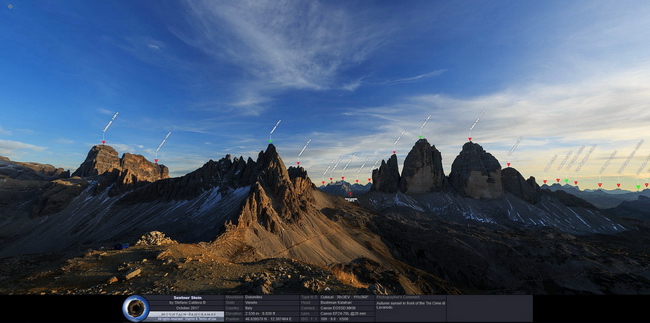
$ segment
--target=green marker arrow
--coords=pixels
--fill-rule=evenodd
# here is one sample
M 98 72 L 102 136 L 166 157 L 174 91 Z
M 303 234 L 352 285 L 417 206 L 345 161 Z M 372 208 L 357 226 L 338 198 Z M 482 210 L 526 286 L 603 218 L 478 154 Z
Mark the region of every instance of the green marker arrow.
M 269 140 L 269 143 L 272 143 L 272 140 Z
M 640 185 L 636 185 L 638 191 L 640 189 Z
M 568 180 L 570 179 L 565 179 L 565 183 L 568 183 Z

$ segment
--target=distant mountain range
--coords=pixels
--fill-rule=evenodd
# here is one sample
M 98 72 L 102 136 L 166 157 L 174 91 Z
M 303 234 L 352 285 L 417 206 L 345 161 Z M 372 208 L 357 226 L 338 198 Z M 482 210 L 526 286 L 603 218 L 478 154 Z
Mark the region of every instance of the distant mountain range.
M 341 181 L 331 182 L 326 185 L 319 186 L 318 189 L 322 191 L 330 194 L 339 196 L 344 197 L 356 197 L 369 191 L 372 185 L 370 182 L 364 185 L 357 183 L 352 184 L 343 180 L 339 180 Z
M 589 202 L 600 209 L 611 209 L 620 205 L 624 202 L 632 202 L 637 200 L 641 197 L 645 197 L 650 198 L 650 189 L 643 189 L 645 190 L 635 192 L 621 189 L 607 190 L 602 189 L 592 190 L 581 190 L 576 186 L 572 186 L 568 184 L 562 185 L 555 183 L 549 186 L 545 184 L 541 187 L 553 191 L 563 191 L 583 199 Z

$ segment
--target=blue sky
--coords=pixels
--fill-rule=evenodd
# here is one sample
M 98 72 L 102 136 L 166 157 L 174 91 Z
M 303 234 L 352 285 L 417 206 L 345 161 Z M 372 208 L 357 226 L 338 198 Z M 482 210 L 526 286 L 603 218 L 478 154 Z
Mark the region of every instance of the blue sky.
M 299 160 L 318 184 L 331 161 L 342 160 L 331 176 L 364 179 L 377 159 L 389 157 L 399 133 L 406 131 L 396 147 L 400 164 L 420 134 L 420 125 L 431 115 L 421 134 L 441 151 L 446 174 L 468 136 L 468 131 L 482 110 L 486 112 L 471 133 L 473 140 L 497 157 L 503 166 L 509 161 L 524 175 L 552 181 L 558 176 L 579 181 L 581 188 L 595 188 L 601 180 L 610 189 L 620 180 L 622 188 L 633 189 L 650 176 L 647 166 L 637 173 L 650 153 L 650 142 L 644 142 L 624 169 L 620 169 L 641 139 L 649 140 L 650 104 L 650 4 L 644 1 L 289 1 L 43 1 L 3 0 L 0 11 L 0 154 L 14 160 L 40 162 L 75 170 L 91 147 L 102 142 L 102 131 L 115 112 L 120 113 L 105 135 L 107 142 L 121 153 L 137 153 L 154 160 L 156 148 L 168 132 L 173 132 L 157 156 L 178 177 L 226 154 L 255 158 L 268 144 L 269 133 L 278 120 L 283 120 L 271 137 L 287 165 L 294 165 L 307 139 L 313 139 Z M 578 173 L 574 171 L 593 144 L 598 145 Z M 585 149 L 569 171 L 565 169 L 582 145 Z M 618 153 L 601 175 L 600 170 L 615 149 Z M 562 170 L 556 168 L 569 151 L 573 151 Z M 543 171 L 555 153 L 559 156 L 548 172 Z M 520 136 L 524 138 L 509 158 L 507 154 Z M 355 157 L 343 174 L 342 169 L 354 153 Z

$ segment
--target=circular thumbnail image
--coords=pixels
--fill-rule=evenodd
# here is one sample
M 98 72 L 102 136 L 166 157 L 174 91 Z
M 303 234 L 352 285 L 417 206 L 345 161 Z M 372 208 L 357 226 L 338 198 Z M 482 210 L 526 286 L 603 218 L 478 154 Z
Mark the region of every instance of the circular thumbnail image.
M 123 314 L 129 321 L 134 322 L 140 322 L 144 320 L 148 316 L 149 312 L 149 305 L 147 301 L 144 297 L 136 295 L 132 295 L 127 298 L 124 302 L 122 308 Z

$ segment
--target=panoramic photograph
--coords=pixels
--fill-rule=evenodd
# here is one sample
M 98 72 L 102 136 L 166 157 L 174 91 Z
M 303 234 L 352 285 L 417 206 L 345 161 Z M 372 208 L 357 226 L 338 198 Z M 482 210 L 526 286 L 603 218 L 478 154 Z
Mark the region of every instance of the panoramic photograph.
M 650 300 L 650 96 L 650 3 L 643 1 L 209 1 L 46 1 L 4 0 L 0 7 L 0 260 L 0 302 L 21 312 L 15 321 L 155 322 L 160 321 L 410 322 L 483 321 L 646 321 L 632 304 Z M 47 305 L 58 310 L 34 311 Z

